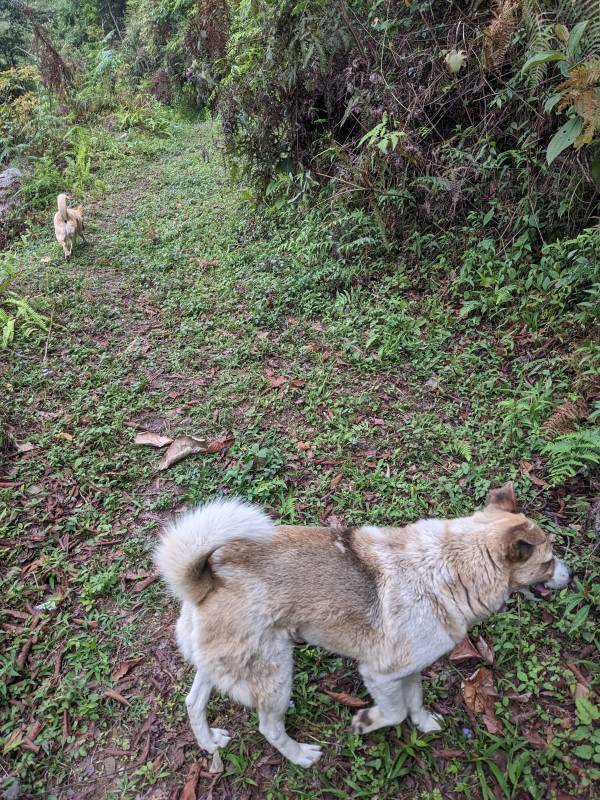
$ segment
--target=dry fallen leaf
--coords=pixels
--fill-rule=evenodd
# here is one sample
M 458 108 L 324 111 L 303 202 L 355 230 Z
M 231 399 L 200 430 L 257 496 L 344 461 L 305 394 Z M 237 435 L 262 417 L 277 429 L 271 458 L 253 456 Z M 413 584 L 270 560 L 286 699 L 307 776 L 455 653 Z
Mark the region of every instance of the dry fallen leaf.
M 322 692 L 342 704 L 354 708 L 363 708 L 369 705 L 369 702 L 344 692 L 335 692 L 325 689 L 321 689 Z
M 500 720 L 497 716 L 493 708 L 491 711 L 489 710 L 484 713 L 483 718 L 484 724 L 488 732 L 497 735 L 503 735 L 503 728 L 502 724 Z
M 126 706 L 130 706 L 132 704 L 124 697 L 118 692 L 112 689 L 104 690 L 104 696 L 114 700 L 119 703 Z
M 574 692 L 574 698 L 588 698 L 590 694 L 590 689 L 587 685 L 577 682 Z
M 497 695 L 494 685 L 492 672 L 486 667 L 481 667 L 461 683 L 461 692 L 467 708 L 476 714 L 482 714 L 484 723 L 488 732 L 496 734 L 502 733 L 502 725 L 495 712 L 494 705 L 494 699 Z
M 140 445 L 148 445 L 153 447 L 160 448 L 172 443 L 172 438 L 160 435 L 160 434 L 152 432 L 141 432 L 136 435 L 133 443 Z
M 136 572 L 127 571 L 123 576 L 125 580 L 136 581 L 148 577 L 154 573 L 149 572 L 146 570 L 140 570 Z
M 483 713 L 489 705 L 491 698 L 496 696 L 493 680 L 492 672 L 486 667 L 481 667 L 474 672 L 470 677 L 463 680 L 461 684 L 461 691 L 466 704 L 469 709 L 475 713 Z
M 532 729 L 524 729 L 522 733 L 524 737 L 528 740 L 531 745 L 538 748 L 543 748 L 547 745 L 545 741 L 538 732 Z
M 266 372 L 267 389 L 264 390 L 267 391 L 274 389 L 278 389 L 285 385 L 288 381 L 288 378 L 282 375 L 277 376 L 271 373 L 270 370 Z
M 227 436 L 219 437 L 207 443 L 205 448 L 205 452 L 210 453 L 214 453 L 221 452 L 229 448 L 229 446 L 234 442 L 233 436 L 229 435 L 225 435 Z
M 516 692 L 509 692 L 507 695 L 508 698 L 517 702 L 524 703 L 528 703 L 532 696 L 532 692 L 526 692 L 520 694 Z
M 455 647 L 450 654 L 448 658 L 452 661 L 461 661 L 475 658 L 479 660 L 481 658 L 480 654 L 470 640 L 468 636 L 465 636 Z
M 133 591 L 137 593 L 142 591 L 157 580 L 158 580 L 159 576 L 158 574 L 151 574 L 133 585 Z
M 477 643 L 477 648 L 482 658 L 490 664 L 494 664 L 494 653 L 491 647 L 482 636 L 479 636 Z
M 32 451 L 36 447 L 32 443 L 28 442 L 23 443 L 16 443 L 16 452 L 20 454 L 25 453 Z
M 206 450 L 206 440 L 197 438 L 192 436 L 183 436 L 175 439 L 168 448 L 158 465 L 157 470 L 162 471 L 177 463 L 188 456 Z
M 220 755 L 219 750 L 216 750 L 213 755 L 209 769 L 209 773 L 214 774 L 219 774 L 224 771 L 224 767 L 222 759 Z
M 565 665 L 573 674 L 576 678 L 577 682 L 585 685 L 589 685 L 589 682 L 587 678 L 577 666 L 573 661 L 565 661 Z
M 180 800 L 196 800 L 196 788 L 200 777 L 201 767 L 199 763 L 195 762 L 190 766 L 183 789 L 180 796 Z
M 113 681 L 117 682 L 126 675 L 136 666 L 144 660 L 143 656 L 138 658 L 126 660 L 120 663 L 116 669 L 113 672 L 111 676 Z
M 435 749 L 432 751 L 434 756 L 447 759 L 458 758 L 464 758 L 465 754 L 463 751 L 456 749 Z
M 330 489 L 335 489 L 343 479 L 343 474 L 337 474 L 330 482 Z

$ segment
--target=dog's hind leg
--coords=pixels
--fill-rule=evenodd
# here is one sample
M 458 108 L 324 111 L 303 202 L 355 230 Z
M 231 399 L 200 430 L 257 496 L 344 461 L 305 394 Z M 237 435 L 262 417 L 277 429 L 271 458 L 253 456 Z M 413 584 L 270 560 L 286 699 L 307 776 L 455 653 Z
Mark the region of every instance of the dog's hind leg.
M 403 691 L 404 697 L 411 720 L 416 727 L 423 733 L 431 733 L 441 730 L 440 722 L 443 717 L 426 709 L 423 705 L 423 694 L 420 673 L 415 673 L 402 679 Z
M 404 691 L 403 679 L 395 675 L 385 675 L 371 671 L 361 664 L 360 671 L 368 690 L 375 702 L 374 706 L 357 712 L 352 719 L 351 727 L 354 733 L 364 734 L 382 727 L 399 724 L 406 718 L 408 711 Z
M 273 669 L 269 671 L 268 680 L 261 680 L 258 708 L 259 722 L 259 729 L 272 746 L 293 763 L 303 767 L 309 767 L 317 761 L 322 754 L 321 748 L 317 745 L 299 742 L 291 738 L 286 732 L 284 719 L 291 693 L 293 665 L 291 646 L 286 642 L 286 648 L 282 648 L 278 654 L 274 654 Z
M 209 679 L 203 676 L 197 671 L 190 691 L 186 698 L 186 704 L 191 726 L 199 746 L 208 752 L 213 753 L 217 748 L 225 746 L 231 738 L 226 730 L 209 727 L 206 716 L 206 708 L 212 691 L 213 685 Z

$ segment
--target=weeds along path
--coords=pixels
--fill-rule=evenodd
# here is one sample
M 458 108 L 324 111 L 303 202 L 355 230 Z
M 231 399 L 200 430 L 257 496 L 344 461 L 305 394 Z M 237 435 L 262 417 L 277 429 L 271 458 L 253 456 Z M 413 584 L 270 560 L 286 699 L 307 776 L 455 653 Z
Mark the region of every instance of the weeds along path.
M 570 687 L 574 681 L 590 689 L 588 622 L 569 635 L 559 598 L 540 607 L 518 599 L 479 632 L 496 651 L 494 679 L 506 702 L 498 708 L 499 730 L 493 736 L 459 704 L 459 685 L 477 663 L 461 668 L 444 660 L 430 669 L 426 692 L 437 709 L 448 714 L 448 726 L 439 740 L 418 736 L 407 725 L 359 739 L 347 731 L 351 711 L 322 692 L 363 693 L 353 665 L 307 647 L 299 648 L 290 731 L 325 744 L 324 760 L 307 773 L 287 764 L 258 736 L 255 715 L 216 697 L 211 712 L 214 723 L 235 733 L 220 765 L 197 750 L 185 716 L 184 698 L 192 678 L 173 647 L 175 608 L 154 576 L 150 553 L 161 523 L 170 512 L 220 492 L 243 494 L 289 522 L 394 522 L 429 514 L 459 514 L 474 507 L 492 480 L 506 480 L 528 451 L 503 437 L 504 412 L 497 407 L 530 361 L 515 350 L 512 338 L 462 326 L 440 299 L 415 290 L 399 268 L 383 267 L 377 281 L 337 292 L 318 277 L 318 245 L 330 232 L 290 217 L 255 211 L 227 178 L 215 129 L 181 124 L 171 140 L 142 140 L 106 175 L 107 191 L 85 203 L 89 243 L 64 264 L 50 228 L 36 230 L 15 256 L 26 272 L 21 287 L 53 320 L 47 336 L 18 339 L 2 361 L 3 416 L 24 452 L 5 456 L 0 474 L 0 539 L 7 567 L 2 576 L 3 677 L 3 787 L 14 786 L 5 797 L 108 798 L 381 798 L 511 797 L 526 787 L 530 797 L 591 795 L 590 779 L 567 739 L 577 720 Z M 212 448 L 158 473 L 159 451 L 133 444 L 139 431 L 203 436 Z M 543 503 L 529 484 L 529 511 L 542 511 Z M 577 555 L 588 579 L 595 567 L 586 555 Z M 568 523 L 583 525 L 582 510 L 572 507 Z M 553 380 L 566 385 L 566 372 L 554 365 Z M 186 776 L 195 788 L 181 795 Z

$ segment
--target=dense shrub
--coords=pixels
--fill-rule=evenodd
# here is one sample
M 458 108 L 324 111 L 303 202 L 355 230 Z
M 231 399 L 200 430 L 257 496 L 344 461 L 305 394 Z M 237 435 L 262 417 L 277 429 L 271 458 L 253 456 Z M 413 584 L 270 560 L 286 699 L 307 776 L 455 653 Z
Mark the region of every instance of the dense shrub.
M 581 18 L 590 3 L 561 4 L 505 1 L 490 4 L 352 0 L 266 1 L 235 3 L 227 49 L 227 73 L 219 88 L 219 100 L 229 152 L 264 192 L 280 172 L 290 173 L 297 185 L 307 175 L 320 184 L 333 183 L 336 195 L 345 195 L 380 216 L 391 237 L 401 237 L 410 225 L 439 221 L 461 223 L 474 207 L 494 205 L 499 209 L 492 227 L 533 207 L 541 227 L 575 232 L 594 215 L 596 188 L 591 179 L 594 151 L 576 159 L 568 150 L 569 170 L 545 167 L 546 145 L 559 124 L 552 114 L 543 112 L 543 101 L 548 87 L 554 92 L 574 64 L 586 59 L 587 73 L 577 78 L 593 87 L 600 79 L 593 66 L 600 51 L 600 25 L 595 16 L 589 21 L 570 60 L 564 62 L 563 76 L 551 65 L 541 63 L 522 74 L 524 64 L 539 48 L 566 47 L 553 35 L 554 21 Z M 589 116 L 597 111 L 588 91 Z

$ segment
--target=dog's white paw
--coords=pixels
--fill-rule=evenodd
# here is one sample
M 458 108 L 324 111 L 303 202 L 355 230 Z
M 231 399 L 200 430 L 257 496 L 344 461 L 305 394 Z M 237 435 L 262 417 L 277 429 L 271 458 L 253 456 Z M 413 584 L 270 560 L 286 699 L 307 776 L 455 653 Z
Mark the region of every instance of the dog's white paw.
M 209 728 L 210 737 L 205 737 L 201 740 L 197 740 L 200 747 L 209 753 L 214 753 L 218 748 L 225 747 L 229 742 L 232 739 L 227 730 L 216 728 Z
M 411 719 L 421 733 L 431 733 L 440 731 L 442 727 L 441 723 L 443 720 L 443 716 L 423 709 L 416 717 Z
M 227 730 L 223 729 L 215 728 L 211 728 L 210 731 L 213 739 L 216 743 L 218 747 L 225 747 L 229 742 L 232 739 Z
M 290 760 L 297 765 L 305 768 L 309 767 L 318 761 L 322 755 L 322 751 L 319 746 L 306 743 L 298 743 L 298 750 L 294 757 L 289 759 Z

